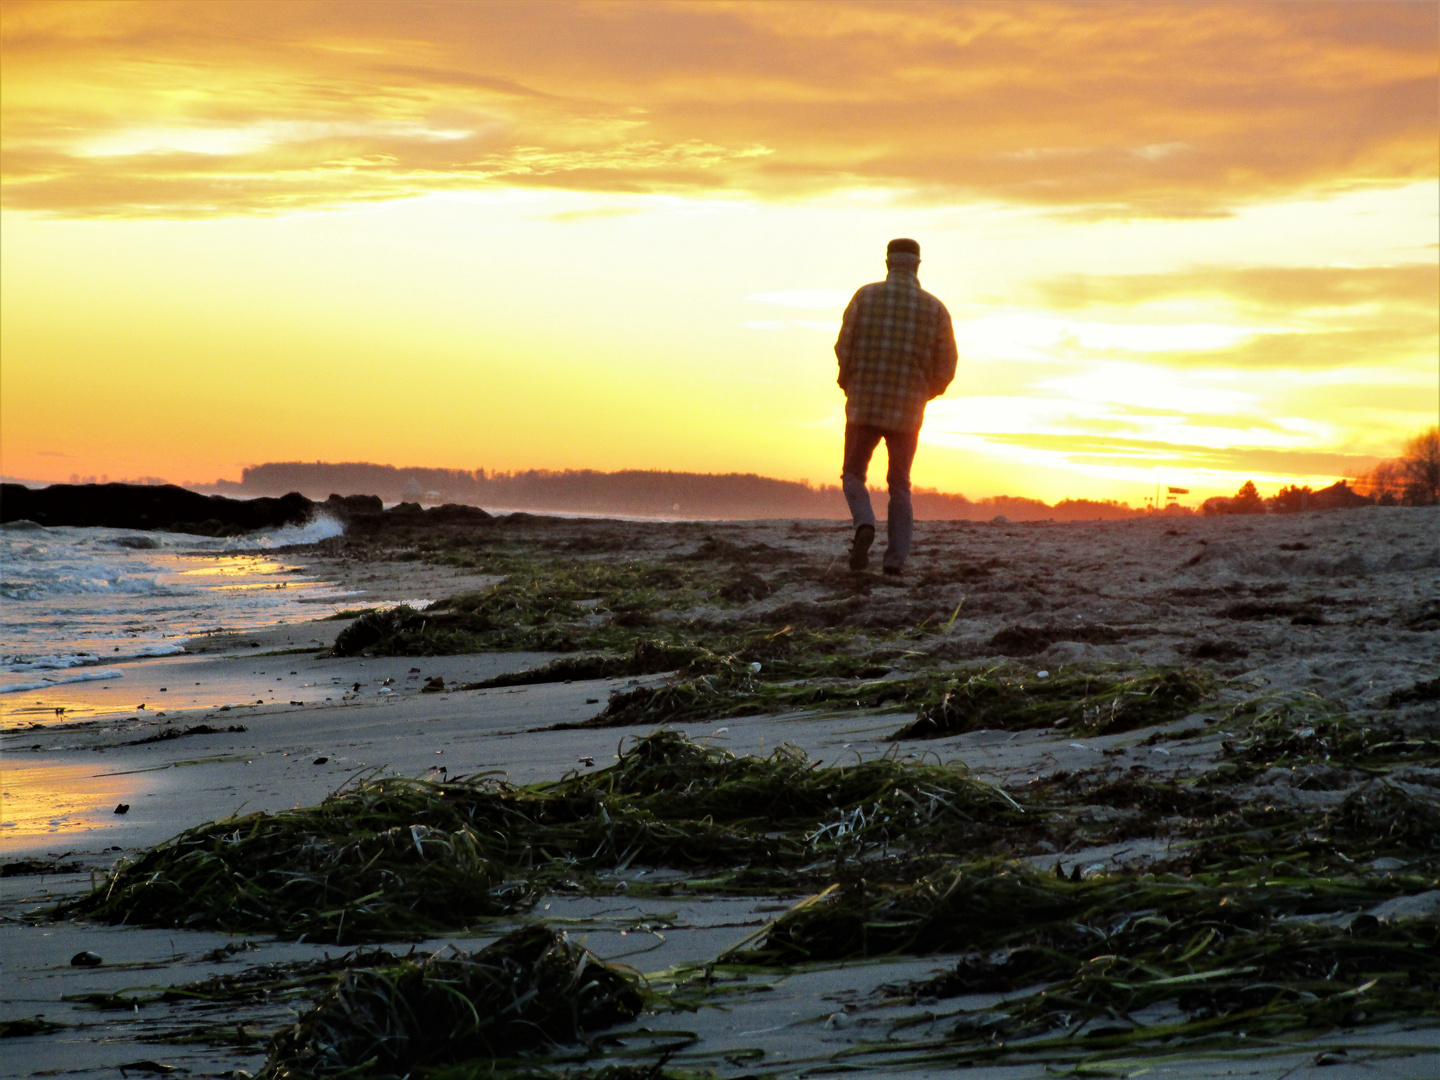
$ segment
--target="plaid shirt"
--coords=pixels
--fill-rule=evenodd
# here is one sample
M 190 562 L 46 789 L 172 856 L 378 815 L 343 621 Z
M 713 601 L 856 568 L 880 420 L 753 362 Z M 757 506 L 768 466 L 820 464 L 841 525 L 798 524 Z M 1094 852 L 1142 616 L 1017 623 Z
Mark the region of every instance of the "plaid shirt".
M 848 423 L 868 425 L 888 431 L 915 432 L 921 427 L 926 402 L 944 392 L 955 376 L 957 353 L 950 315 L 939 299 L 921 289 L 914 271 L 890 270 L 885 281 L 864 286 L 856 292 L 845 312 L 835 350 L 839 363 L 838 383 L 847 396 L 846 414 Z

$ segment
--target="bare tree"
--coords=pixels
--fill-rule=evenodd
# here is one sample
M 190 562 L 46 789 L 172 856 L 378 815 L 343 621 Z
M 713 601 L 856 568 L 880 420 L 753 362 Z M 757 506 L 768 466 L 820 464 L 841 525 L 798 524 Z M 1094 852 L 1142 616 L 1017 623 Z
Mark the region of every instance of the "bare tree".
M 1419 433 L 1407 441 L 1400 456 L 1380 461 L 1372 468 L 1355 479 L 1355 489 L 1381 505 L 1435 505 L 1440 502 L 1440 424 Z
M 1418 434 L 1407 442 L 1398 463 L 1404 480 L 1404 500 L 1411 505 L 1435 505 L 1440 502 L 1440 424 Z
M 1355 488 L 1363 494 L 1369 496 L 1382 505 L 1397 505 L 1403 497 L 1405 490 L 1405 481 L 1403 468 L 1399 459 L 1386 459 L 1379 462 L 1371 469 L 1356 479 Z

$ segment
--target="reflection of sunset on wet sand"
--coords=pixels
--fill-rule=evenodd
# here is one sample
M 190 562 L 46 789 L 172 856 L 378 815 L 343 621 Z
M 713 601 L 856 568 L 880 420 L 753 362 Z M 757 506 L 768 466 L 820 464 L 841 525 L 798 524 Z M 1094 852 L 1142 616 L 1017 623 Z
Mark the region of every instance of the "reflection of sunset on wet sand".
M 9 751 L 0 762 L 0 844 L 21 845 L 50 835 L 63 845 L 65 833 L 85 833 L 87 844 L 99 842 L 95 832 L 120 819 L 113 810 L 117 805 L 135 800 L 143 785 L 136 775 L 107 775 L 100 762 L 86 765 L 62 764 L 50 761 L 35 765 L 26 764 L 17 752 Z M 145 816 L 143 806 L 132 806 L 138 818 Z
M 968 494 L 1140 498 L 1161 481 L 1229 495 L 1242 480 L 1320 485 L 1367 468 L 1436 416 L 1436 11 L 1428 4 L 836 4 L 11 4 L 5 9 L 3 471 L 42 480 L 94 474 L 209 480 L 261 460 L 359 460 L 475 468 L 658 468 L 832 480 L 841 414 L 830 349 L 841 309 L 856 284 L 877 278 L 885 239 L 910 234 L 923 241 L 922 282 L 953 311 L 962 360 L 954 386 L 931 407 L 916 482 Z

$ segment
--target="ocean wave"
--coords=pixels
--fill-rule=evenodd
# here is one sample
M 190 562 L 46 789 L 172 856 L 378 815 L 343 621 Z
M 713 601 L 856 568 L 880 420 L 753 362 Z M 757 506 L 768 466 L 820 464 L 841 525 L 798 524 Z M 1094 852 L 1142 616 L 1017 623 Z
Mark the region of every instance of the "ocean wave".
M 122 672 L 109 670 L 90 670 L 77 672 L 64 676 L 56 676 L 32 682 L 0 685 L 0 694 L 24 692 L 47 689 L 60 685 L 124 677 Z
M 204 537 L 170 533 L 78 527 L 0 531 L 0 672 L 27 683 L 45 673 L 183 653 L 177 642 L 216 624 L 242 629 L 306 619 L 310 613 L 298 601 L 324 598 L 331 586 L 298 576 L 285 557 L 266 550 L 343 535 L 342 525 L 324 515 L 302 526 L 266 530 L 241 537 Z
M 267 549 L 293 545 L 309 544 L 344 534 L 344 525 L 334 518 L 324 514 L 320 514 L 305 524 L 297 526 L 286 526 L 276 530 L 258 535 L 231 538 L 226 545 L 226 549 L 257 548 Z
M 76 653 L 70 654 L 41 656 L 30 658 L 19 656 L 6 656 L 0 659 L 0 669 L 15 672 L 24 672 L 42 670 L 60 670 L 99 665 L 104 661 L 95 653 Z
M 134 651 L 121 654 L 107 654 L 103 657 L 98 654 L 86 652 L 28 657 L 16 655 L 0 657 L 0 671 L 23 673 L 32 671 L 67 670 L 152 658 L 185 654 L 187 650 L 183 645 L 172 643 L 158 643 L 140 647 Z M 91 679 L 96 676 L 84 676 Z
M 186 596 L 190 592 L 161 582 L 159 568 L 147 565 L 120 567 L 112 563 L 97 562 L 82 564 L 65 564 L 49 567 L 32 565 L 24 568 L 26 580 L 0 580 L 0 595 L 13 600 L 31 600 L 60 596 L 105 595 L 148 596 Z
M 186 653 L 186 648 L 178 644 L 159 644 L 144 647 L 132 654 L 121 659 L 135 659 L 177 655 Z

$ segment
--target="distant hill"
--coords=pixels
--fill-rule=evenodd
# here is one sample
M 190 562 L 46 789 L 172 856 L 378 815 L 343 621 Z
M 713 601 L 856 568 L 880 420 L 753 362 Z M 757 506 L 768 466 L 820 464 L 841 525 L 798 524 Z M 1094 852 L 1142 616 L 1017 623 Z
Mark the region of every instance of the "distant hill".
M 707 474 L 659 471 L 531 470 L 511 473 L 395 466 L 364 463 L 280 462 L 246 468 L 239 483 L 221 480 L 203 490 L 237 496 L 274 496 L 296 491 L 319 501 L 332 493 L 378 495 L 387 502 L 461 503 L 495 509 L 701 519 L 842 518 L 849 516 L 838 485 L 812 485 L 749 474 Z M 962 495 L 919 489 L 913 493 L 916 517 L 923 520 L 988 520 L 1000 514 L 1012 520 L 1087 520 L 1131 517 L 1142 513 L 1123 504 L 1068 499 L 1052 506 L 1038 500 L 1004 496 L 971 500 Z M 883 493 L 876 506 L 883 513 Z

